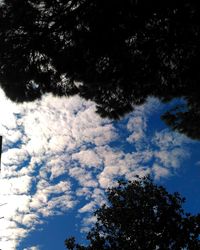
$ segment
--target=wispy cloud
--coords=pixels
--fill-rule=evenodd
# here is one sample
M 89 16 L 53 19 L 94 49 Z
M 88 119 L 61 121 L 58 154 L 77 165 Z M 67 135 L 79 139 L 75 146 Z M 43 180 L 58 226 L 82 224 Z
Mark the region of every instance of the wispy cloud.
M 26 248 L 23 250 L 39 250 L 39 246 L 33 246 L 31 247 Z
M 78 97 L 68 98 L 57 98 L 50 95 L 44 97 L 39 101 L 18 105 L 14 104 L 7 100 L 1 91 L 0 95 L 1 115 L 0 132 L 4 137 L 2 163 L 2 171 L 0 181 L 0 201 L 6 205 L 0 207 L 0 212 L 5 218 L 1 220 L 0 227 L 1 232 L 0 239 L 0 248 L 10 250 L 16 248 L 22 238 L 26 237 L 38 224 L 42 224 L 44 218 L 65 213 L 71 209 L 76 209 L 78 213 L 88 213 L 84 220 L 85 226 L 96 218 L 91 217 L 91 211 L 105 202 L 105 188 L 116 183 L 116 179 L 120 177 L 132 179 L 137 175 L 144 175 L 151 172 L 156 178 L 166 177 L 175 173 L 184 159 L 189 156 L 187 149 L 187 144 L 192 142 L 177 133 L 172 133 L 166 129 L 154 133 L 149 131 L 149 120 L 152 114 L 158 112 L 160 104 L 156 99 L 149 99 L 148 103 L 139 107 L 131 114 L 118 122 L 112 122 L 106 119 L 101 119 L 95 112 L 95 105 L 91 102 L 87 102 Z M 85 198 L 85 204 L 81 207 L 77 208 L 79 197 Z M 26 250 L 39 249 L 38 245 Z M 74 180 L 77 183 L 75 187 Z

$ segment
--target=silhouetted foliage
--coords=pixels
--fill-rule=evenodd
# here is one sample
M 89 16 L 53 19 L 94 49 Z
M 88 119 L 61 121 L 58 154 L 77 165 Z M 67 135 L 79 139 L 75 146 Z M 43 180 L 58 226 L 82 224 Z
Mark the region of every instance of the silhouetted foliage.
M 87 238 L 89 242 L 87 247 L 77 244 L 74 237 L 66 239 L 65 246 L 70 250 L 143 250 L 156 250 L 154 249 L 167 250 L 171 249 L 175 250 L 192 249 L 196 250 L 200 248 L 200 215 L 194 216 L 185 212 L 182 206 L 185 200 L 177 193 L 172 194 L 168 193 L 164 187 L 154 184 L 149 177 L 139 178 L 131 182 L 119 182 L 118 186 L 108 190 L 107 196 L 108 200 L 108 204 L 103 206 L 94 213 L 97 217 L 97 221 L 93 228 L 88 233 Z
M 72 95 L 76 94 L 96 102 L 98 113 L 103 117 L 118 118 L 133 110 L 134 106 L 145 102 L 148 96 L 154 96 L 163 101 L 169 101 L 174 98 L 178 97 L 184 98 L 187 103 L 185 111 L 176 113 L 170 111 L 162 117 L 166 123 L 176 130 L 184 133 L 190 137 L 200 139 L 200 94 L 198 87 L 200 80 L 200 24 L 199 20 L 200 12 L 198 1 L 190 0 L 144 0 L 60 0 L 4 0 L 0 7 L 0 83 L 8 97 L 16 101 L 29 101 L 38 98 L 45 93 L 51 92 L 56 95 Z

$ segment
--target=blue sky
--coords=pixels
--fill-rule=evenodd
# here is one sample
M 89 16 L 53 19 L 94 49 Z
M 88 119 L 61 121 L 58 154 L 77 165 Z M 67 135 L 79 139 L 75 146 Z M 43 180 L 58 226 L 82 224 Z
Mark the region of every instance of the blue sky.
M 147 103 L 139 107 L 119 121 L 113 122 L 107 119 L 101 119 L 95 112 L 95 105 L 76 96 L 69 98 L 58 98 L 48 95 L 35 102 L 17 105 L 6 99 L 2 91 L 0 91 L 0 133 L 3 137 L 2 171 L 0 178 L 0 201 L 6 205 L 0 207 L 0 212 L 4 217 L 0 222 L 0 249 L 13 250 L 47 250 L 64 249 L 64 241 L 67 236 L 74 235 L 83 242 L 85 234 L 95 220 L 92 213 L 97 207 L 105 202 L 105 188 L 116 184 L 116 180 L 121 177 L 132 180 L 136 174 L 142 175 L 151 174 L 155 181 L 167 187 L 170 192 L 178 191 L 187 198 L 185 209 L 196 214 L 200 208 L 199 189 L 200 167 L 200 159 L 199 155 L 200 143 L 191 140 L 180 134 L 170 131 L 159 118 L 161 113 L 166 107 L 157 100 L 150 97 Z

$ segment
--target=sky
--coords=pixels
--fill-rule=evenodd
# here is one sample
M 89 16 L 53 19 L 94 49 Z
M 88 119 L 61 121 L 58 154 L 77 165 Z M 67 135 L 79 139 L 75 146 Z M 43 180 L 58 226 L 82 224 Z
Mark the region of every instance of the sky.
M 7 99 L 0 89 L 0 133 L 3 137 L 3 148 L 0 178 L 0 218 L 0 246 L 1 250 L 64 250 L 64 239 L 74 234 L 80 242 L 84 242 L 85 235 L 95 221 L 93 212 L 106 201 L 105 191 L 108 187 L 115 186 L 119 178 L 134 179 L 136 174 L 142 176 L 149 174 L 153 177 L 154 181 L 164 186 L 171 192 L 178 191 L 186 198 L 185 209 L 190 212 L 197 214 L 200 210 L 200 157 L 199 153 L 200 143 L 170 130 L 160 119 L 160 115 L 167 107 L 154 98 L 149 98 L 145 104 L 137 107 L 134 111 L 118 121 L 114 121 L 100 118 L 95 111 L 95 104 L 84 100 L 77 96 L 66 98 L 60 98 L 46 95 L 40 100 L 30 103 L 16 104 Z

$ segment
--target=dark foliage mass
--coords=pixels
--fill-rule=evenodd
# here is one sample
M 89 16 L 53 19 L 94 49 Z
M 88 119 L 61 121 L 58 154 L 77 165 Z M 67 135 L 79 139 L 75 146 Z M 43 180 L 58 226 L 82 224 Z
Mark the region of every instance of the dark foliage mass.
M 199 20 L 200 12 L 198 1 L 190 0 L 109 0 L 23 0 L 4 0 L 0 5 L 0 83 L 8 97 L 16 101 L 29 101 L 38 98 L 45 93 L 51 92 L 56 95 L 71 95 L 78 94 L 83 97 L 94 101 L 97 105 L 98 113 L 103 117 L 118 118 L 133 110 L 134 106 L 144 103 L 148 96 L 154 96 L 163 101 L 169 101 L 175 98 L 184 98 L 186 102 L 185 108 L 177 107 L 163 115 L 163 119 L 174 129 L 183 133 L 193 138 L 200 139 L 200 94 L 198 87 L 200 76 L 200 24 Z
M 94 213 L 97 217 L 97 222 L 87 235 L 88 242 L 88 246 L 85 246 L 77 244 L 74 237 L 66 239 L 65 246 L 70 250 L 148 250 L 170 250 L 168 249 L 177 250 L 187 249 L 194 250 L 200 249 L 200 215 L 194 216 L 185 212 L 182 207 L 184 200 L 178 193 L 169 194 L 164 187 L 155 185 L 149 177 L 146 177 L 132 182 L 120 182 L 117 187 L 109 189 L 107 195 L 108 201 L 108 205 L 104 205 Z

